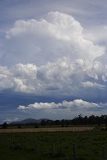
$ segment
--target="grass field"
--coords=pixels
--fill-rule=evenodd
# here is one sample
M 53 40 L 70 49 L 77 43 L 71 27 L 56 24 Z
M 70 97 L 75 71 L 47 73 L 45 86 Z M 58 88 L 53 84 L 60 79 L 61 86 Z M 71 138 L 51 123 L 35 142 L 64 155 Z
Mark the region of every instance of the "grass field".
M 78 160 L 103 160 L 107 159 L 107 153 L 106 155 L 107 147 L 107 131 L 91 131 L 87 132 L 54 132 L 26 133 L 0 133 L 0 159 L 3 160 L 73 160 L 73 144 L 75 144 L 75 148 L 77 159 Z
M 81 127 L 79 126 L 77 127 L 58 127 L 50 128 L 52 127 L 38 128 L 25 128 L 17 129 L 19 128 L 14 128 L 0 129 L 0 133 L 23 133 L 28 132 L 26 133 L 33 132 L 33 133 L 36 132 L 62 132 L 60 131 L 65 132 L 71 131 L 76 132 L 81 131 L 79 132 L 86 131 L 90 131 L 94 129 L 94 127 L 90 127 L 82 126 Z

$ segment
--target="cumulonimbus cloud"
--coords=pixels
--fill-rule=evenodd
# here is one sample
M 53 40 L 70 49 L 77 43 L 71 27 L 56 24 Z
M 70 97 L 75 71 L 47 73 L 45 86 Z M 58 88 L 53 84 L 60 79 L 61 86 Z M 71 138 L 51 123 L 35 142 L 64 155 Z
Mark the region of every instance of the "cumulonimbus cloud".
M 94 39 L 90 38 L 90 35 L 85 32 L 85 28 L 81 24 L 81 23 L 72 16 L 64 13 L 56 12 L 49 12 L 48 15 L 39 19 L 17 20 L 12 27 L 8 29 L 6 33 L 2 43 L 2 47 L 0 55 L 0 92 L 9 90 L 25 94 L 30 94 L 35 96 L 51 97 L 56 98 L 54 97 L 62 98 L 61 100 L 62 102 L 57 103 L 53 102 L 43 102 L 31 104 L 25 106 L 22 104 L 17 108 L 22 111 L 35 109 L 36 111 L 45 110 L 41 116 L 42 118 L 46 110 L 46 117 L 48 111 L 52 110 L 52 113 L 57 115 L 57 110 L 61 109 L 58 115 L 58 117 L 60 113 L 60 117 L 65 117 L 71 116 L 71 111 L 74 117 L 74 112 L 78 113 L 86 111 L 97 111 L 106 108 L 107 104 L 105 103 L 98 103 L 95 101 L 100 101 L 99 97 L 103 98 L 100 100 L 104 100 L 103 95 L 107 99 L 106 95 L 107 85 L 107 64 L 100 59 L 101 57 L 105 58 L 105 47 L 103 46 Z M 72 100 L 70 101 L 62 101 L 67 98 Z
M 35 63 L 38 65 L 45 64 L 48 62 L 53 62 L 62 57 L 69 57 L 72 61 L 76 59 L 90 60 L 91 61 L 104 54 L 105 48 L 100 46 L 96 44 L 85 35 L 85 30 L 79 22 L 75 18 L 70 15 L 64 13 L 56 12 L 49 12 L 47 16 L 39 20 L 35 19 L 23 20 L 17 20 L 12 28 L 9 29 L 6 34 L 6 39 L 7 39 L 4 44 L 5 45 L 4 52 L 4 53 L 0 61 L 10 65 L 18 63 Z
M 97 61 L 96 58 L 104 54 L 104 48 L 96 44 L 85 35 L 84 27 L 79 23 L 76 19 L 70 15 L 58 12 L 51 12 L 46 16 L 39 20 L 35 19 L 23 20 L 17 20 L 14 25 L 6 33 L 6 38 L 4 43 L 5 47 L 4 50 L 4 54 L 1 58 L 1 63 L 5 63 L 5 67 L 1 66 L 0 69 L 0 90 L 10 89 L 17 92 L 29 93 L 37 95 L 48 95 L 52 96 L 56 95 L 71 96 L 71 95 L 75 96 L 78 94 L 83 94 L 85 90 L 92 90 L 93 93 L 99 90 L 106 90 L 107 72 L 107 65 Z

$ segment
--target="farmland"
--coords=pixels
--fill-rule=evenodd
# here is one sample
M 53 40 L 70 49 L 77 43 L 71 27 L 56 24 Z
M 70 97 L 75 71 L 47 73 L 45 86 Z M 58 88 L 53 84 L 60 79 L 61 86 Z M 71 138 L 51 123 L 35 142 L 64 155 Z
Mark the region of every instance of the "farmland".
M 75 157 L 73 159 L 73 156 L 74 152 L 75 152 L 76 160 L 97 160 L 106 159 L 107 157 L 106 153 L 107 147 L 107 131 L 100 131 L 92 130 L 94 131 L 74 132 L 68 131 L 64 132 L 60 131 L 56 132 L 43 132 L 15 133 L 0 133 L 0 159 L 3 160 L 31 160 L 73 160 Z
M 24 128 L 24 127 L 20 129 L 13 127 L 15 128 L 0 129 L 0 133 L 25 133 L 34 132 L 32 133 L 37 132 L 70 132 L 70 131 L 74 132 L 78 132 L 78 131 L 82 132 L 86 131 L 90 131 L 94 129 L 94 127 L 90 126 L 91 127 L 87 126 L 83 126 L 79 127 L 81 126 L 76 127 L 72 126 L 74 127 L 48 127 L 40 128 L 42 127 L 38 128 Z

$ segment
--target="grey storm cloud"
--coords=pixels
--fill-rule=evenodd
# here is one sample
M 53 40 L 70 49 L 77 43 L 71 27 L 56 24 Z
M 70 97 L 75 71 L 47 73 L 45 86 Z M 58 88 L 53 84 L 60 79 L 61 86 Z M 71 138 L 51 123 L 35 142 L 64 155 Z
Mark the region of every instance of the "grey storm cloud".
M 105 92 L 106 88 L 107 74 L 107 66 L 103 65 L 99 62 L 94 62 L 92 63 L 83 61 L 82 59 L 78 59 L 73 62 L 71 61 L 67 58 L 61 58 L 63 59 L 59 59 L 55 62 L 51 63 L 51 62 L 46 64 L 46 65 L 39 66 L 32 64 L 25 64 L 27 65 L 21 64 L 17 64 L 11 68 L 0 66 L 0 90 L 2 91 L 8 89 L 10 89 L 16 92 L 26 93 L 30 93 L 36 95 L 54 95 L 54 94 L 62 96 L 63 95 L 68 96 L 72 95 L 76 96 L 77 93 L 81 94 L 85 92 L 84 91 L 85 89 L 88 93 L 88 90 L 92 90 L 94 94 L 99 94 L 95 91 L 100 91 Z

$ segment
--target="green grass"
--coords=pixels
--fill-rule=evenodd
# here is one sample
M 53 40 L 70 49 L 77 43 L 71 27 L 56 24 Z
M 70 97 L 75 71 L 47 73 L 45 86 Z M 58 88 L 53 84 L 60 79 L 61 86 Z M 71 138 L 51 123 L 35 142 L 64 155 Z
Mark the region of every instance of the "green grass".
M 72 152 L 73 144 L 77 145 L 76 146 L 77 158 L 77 160 L 99 160 L 103 159 L 103 155 L 104 156 L 107 158 L 106 150 L 107 152 L 107 132 L 105 131 L 95 131 L 91 132 L 84 132 L 78 133 L 66 132 L 46 133 L 16 133 L 0 134 L 0 159 L 3 160 L 73 160 Z M 105 155 L 104 155 L 104 151 L 102 150 L 105 150 Z

